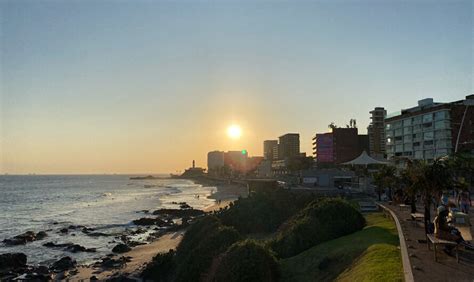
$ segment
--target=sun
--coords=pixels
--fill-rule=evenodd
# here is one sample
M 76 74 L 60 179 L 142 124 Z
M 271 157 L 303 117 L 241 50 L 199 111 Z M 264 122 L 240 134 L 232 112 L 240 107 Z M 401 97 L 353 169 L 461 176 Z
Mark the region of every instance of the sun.
M 239 139 L 242 134 L 241 128 L 237 125 L 232 125 L 227 128 L 227 134 L 230 138 L 235 139 Z

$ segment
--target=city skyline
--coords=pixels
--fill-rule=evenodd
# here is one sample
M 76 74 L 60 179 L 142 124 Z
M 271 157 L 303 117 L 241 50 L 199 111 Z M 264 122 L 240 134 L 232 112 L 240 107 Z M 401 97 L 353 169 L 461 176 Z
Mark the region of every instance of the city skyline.
M 198 166 L 205 166 L 207 152 L 215 150 L 225 151 L 246 149 L 251 156 L 263 156 L 263 141 L 275 139 L 288 132 L 300 133 L 301 151 L 311 155 L 313 136 L 318 132 L 328 132 L 328 123 L 344 126 L 355 117 L 361 134 L 365 134 L 373 107 L 384 107 L 389 114 L 411 106 L 419 100 L 430 97 L 437 102 L 458 101 L 473 92 L 472 1 L 461 1 L 446 3 L 345 1 L 329 2 L 223 2 L 192 1 L 184 2 L 96 2 L 2 1 L 0 5 L 1 17 L 0 173 L 61 173 L 166 173 L 186 169 L 194 158 Z M 228 138 L 228 128 L 233 125 L 241 127 L 241 138 Z

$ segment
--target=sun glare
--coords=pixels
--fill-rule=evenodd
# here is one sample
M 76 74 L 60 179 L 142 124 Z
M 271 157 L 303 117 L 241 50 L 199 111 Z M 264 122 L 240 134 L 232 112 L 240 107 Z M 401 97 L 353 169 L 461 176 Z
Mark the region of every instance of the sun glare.
M 236 139 L 240 137 L 242 133 L 241 130 L 241 128 L 237 125 L 232 125 L 228 127 L 227 132 L 228 136 L 233 139 Z

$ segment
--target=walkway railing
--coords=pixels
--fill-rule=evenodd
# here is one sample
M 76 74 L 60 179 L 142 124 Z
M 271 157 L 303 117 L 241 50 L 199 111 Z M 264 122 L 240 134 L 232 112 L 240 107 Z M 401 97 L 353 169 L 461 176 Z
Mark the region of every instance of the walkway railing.
M 402 262 L 404 274 L 404 277 L 406 282 L 410 282 L 414 281 L 414 278 L 412 270 L 411 263 L 409 258 L 408 251 L 405 238 L 402 230 L 401 225 L 397 217 L 392 210 L 383 205 L 379 203 L 377 203 L 378 206 L 386 212 L 391 215 L 391 216 L 395 222 L 397 229 L 400 242 L 400 246 Z

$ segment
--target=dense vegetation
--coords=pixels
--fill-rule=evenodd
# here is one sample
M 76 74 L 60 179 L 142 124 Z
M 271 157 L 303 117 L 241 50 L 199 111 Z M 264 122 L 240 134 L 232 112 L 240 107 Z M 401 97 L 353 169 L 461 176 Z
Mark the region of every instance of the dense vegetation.
M 242 198 L 235 202 L 232 207 L 221 212 L 218 215 L 224 225 L 232 226 L 242 234 L 275 232 L 281 224 L 300 210 L 309 204 L 313 200 L 317 198 L 311 194 L 301 194 L 293 193 L 289 191 L 281 189 L 270 193 L 257 193 L 248 198 Z
M 349 234 L 359 230 L 363 228 L 365 224 L 365 219 L 355 208 L 346 201 L 339 199 L 323 199 L 325 200 L 315 201 L 310 204 L 295 216 L 281 233 L 270 244 L 273 250 L 278 253 L 279 257 L 286 258 L 297 254 L 317 244 Z
M 364 218 L 355 207 L 343 199 L 317 199 L 310 194 L 297 194 L 284 190 L 271 192 L 257 193 L 248 198 L 238 200 L 229 208 L 200 219 L 190 225 L 176 251 L 158 255 L 142 274 L 145 279 L 157 281 L 275 281 L 280 280 L 286 270 L 283 258 L 292 256 L 297 257 L 305 250 L 316 248 L 325 242 L 361 229 L 365 223 Z M 323 258 L 316 267 L 322 269 L 333 264 L 333 258 Z M 254 233 L 263 233 L 265 238 L 258 241 L 247 239 L 256 237 Z M 340 273 L 345 269 L 338 269 Z
M 153 258 L 152 262 L 148 264 L 142 273 L 142 277 L 146 280 L 151 280 L 159 282 L 163 282 L 170 281 L 174 280 L 174 276 L 176 265 L 174 258 L 175 253 L 172 249 L 167 253 L 161 253 L 157 255 Z
M 474 157 L 468 153 L 456 153 L 456 154 L 436 159 L 431 162 L 420 160 L 412 160 L 404 158 L 395 159 L 396 163 L 403 164 L 396 166 L 384 166 L 377 170 L 373 175 L 374 181 L 377 186 L 377 190 L 379 197 L 384 190 L 390 200 L 398 195 L 395 200 L 399 201 L 403 200 L 411 205 L 411 213 L 418 211 L 415 202 L 418 195 L 423 198 L 425 225 L 425 232 L 428 232 L 429 221 L 431 217 L 431 207 L 433 203 L 432 199 L 439 200 L 443 192 L 448 190 L 465 191 L 474 184 Z M 439 204 L 435 203 L 436 207 Z
M 177 249 L 176 261 L 177 263 L 177 272 L 176 281 L 199 281 L 205 275 L 211 264 L 214 257 L 226 251 L 229 246 L 241 239 L 240 235 L 234 228 L 222 225 L 217 218 L 210 216 L 203 219 L 193 225 L 188 232 L 186 232 L 182 242 Z
M 278 279 L 279 273 L 278 265 L 275 256 L 271 250 L 263 245 L 251 240 L 245 240 L 234 244 L 220 257 L 217 260 L 217 265 L 212 276 L 213 280 L 217 281 L 236 282 L 240 281 L 257 282 L 275 281 Z

